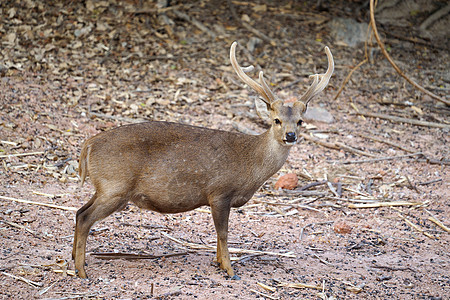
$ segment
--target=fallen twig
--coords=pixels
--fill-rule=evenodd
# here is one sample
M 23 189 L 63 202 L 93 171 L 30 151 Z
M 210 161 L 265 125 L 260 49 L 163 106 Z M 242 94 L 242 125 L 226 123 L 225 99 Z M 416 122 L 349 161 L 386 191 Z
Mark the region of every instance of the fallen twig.
M 420 191 L 413 183 L 406 174 L 404 177 L 405 177 L 411 189 L 413 189 L 418 193 L 420 194 Z
M 22 229 L 30 233 L 36 237 L 39 237 L 39 234 L 36 232 L 22 225 L 12 222 L 0 219 L 0 222 L 2 222 L 10 226 L 17 228 Z
M 278 297 L 274 297 L 270 295 L 262 293 L 262 292 L 257 291 L 253 289 L 250 289 L 250 291 L 256 294 L 264 297 L 270 299 L 277 300 L 281 298 Z
M 348 204 L 348 208 L 356 208 L 354 209 L 361 208 L 371 208 L 388 207 L 407 206 L 412 206 L 421 205 L 425 204 L 421 202 L 417 202 L 397 201 L 392 201 L 390 202 L 384 202 L 368 203 L 354 204 L 352 203 Z
M 360 115 L 368 117 L 378 118 L 388 120 L 397 123 L 405 123 L 413 125 L 438 128 L 450 129 L 450 125 L 432 122 L 422 121 L 413 119 L 394 116 L 383 114 L 368 112 L 362 112 L 358 111 L 357 114 Z
M 103 114 L 104 113 L 100 113 L 92 112 L 89 108 L 89 115 L 92 116 L 105 119 L 110 119 L 123 122 L 130 123 L 138 123 L 146 121 L 143 119 L 137 119 L 124 117 L 120 116 Z
M 279 285 L 277 286 L 282 287 L 294 288 L 298 289 L 309 288 L 320 290 L 322 290 L 322 285 L 314 285 L 299 283 L 293 283 L 281 282 L 277 284 Z
M 41 151 L 37 151 L 39 152 L 20 153 L 12 154 L 0 155 L 0 158 L 19 157 L 26 156 L 31 156 L 45 154 L 45 152 Z
M 428 233 L 421 228 L 417 225 L 413 223 L 400 213 L 398 213 L 398 216 L 404 220 L 408 225 L 429 238 L 434 239 L 436 239 L 437 238 Z
M 165 257 L 165 258 L 169 257 L 180 256 L 188 254 L 188 252 L 173 253 L 169 254 L 160 255 L 138 254 L 127 253 L 105 252 L 99 252 L 97 253 L 90 253 L 90 255 L 94 256 L 99 259 L 105 259 L 103 260 L 114 259 L 136 260 L 147 259 L 159 259 Z
M 57 205 L 50 204 L 38 202 L 27 200 L 14 198 L 10 197 L 0 196 L 0 199 L 13 201 L 21 203 L 31 204 L 34 205 L 38 205 L 47 207 L 59 209 L 71 211 L 77 211 L 78 209 L 74 207 L 59 206 Z
M 76 276 L 76 274 L 75 270 L 62 270 L 54 269 L 53 272 L 58 273 L 64 273 L 71 276 Z
M 370 136 L 365 134 L 359 133 L 355 133 L 361 137 L 372 140 L 389 145 L 400 149 L 406 152 L 411 153 L 415 153 L 418 151 L 416 150 L 411 150 L 399 145 L 395 142 L 393 142 L 389 141 L 384 138 L 379 138 L 374 136 Z
M 316 225 L 332 224 L 335 222 L 333 221 L 329 221 L 325 222 L 313 223 L 308 224 L 301 228 L 300 233 L 300 240 L 302 240 L 303 236 L 304 230 L 308 227 Z
M 181 287 L 176 287 L 175 289 L 166 293 L 156 296 L 155 295 L 155 299 L 164 299 L 171 298 L 175 296 L 177 296 L 181 294 Z
M 99 296 L 98 295 L 98 292 L 91 293 L 91 292 L 78 293 L 60 292 L 56 292 L 54 293 L 61 294 L 69 294 L 71 295 L 57 298 L 46 298 L 42 300 L 59 300 L 78 299 L 80 298 L 87 299 Z
M 446 15 L 450 12 L 450 4 L 447 4 L 447 5 L 439 9 L 433 13 L 426 19 L 422 23 L 419 27 L 419 29 L 423 31 L 427 30 L 427 28 L 437 20 L 442 17 Z
M 386 50 L 384 45 L 379 36 L 376 25 L 374 14 L 374 0 L 370 0 L 370 14 L 371 24 L 375 37 L 380 48 L 383 54 L 396 71 L 401 76 L 411 84 L 419 90 L 433 98 L 449 106 L 450 106 L 450 101 L 447 100 L 427 90 L 404 74 L 401 70 L 396 64 L 390 56 Z
M 430 214 L 431 217 L 428 218 L 428 220 L 434 223 L 445 231 L 448 232 L 450 232 L 450 228 L 449 228 L 446 226 L 440 221 L 430 212 L 428 210 L 424 210 L 429 214 Z
M 276 288 L 272 287 L 260 282 L 256 282 L 256 284 L 260 286 L 262 288 L 269 291 L 274 292 L 276 291 Z
M 296 258 L 296 255 L 292 252 L 282 253 L 267 251 L 263 251 L 243 249 L 233 248 L 229 248 L 229 252 L 231 253 L 240 254 L 252 254 L 269 255 L 287 257 L 292 258 Z M 198 244 L 190 242 L 186 242 L 175 238 L 168 234 L 164 232 L 161 232 L 161 234 L 169 239 L 186 247 L 196 250 L 212 251 L 216 251 L 216 247 L 211 245 L 203 244 Z
M 227 3 L 232 16 L 235 22 L 236 22 L 243 27 L 257 36 L 269 43 L 273 46 L 276 46 L 276 43 L 269 37 L 263 33 L 253 27 L 248 23 L 244 21 L 241 20 L 236 11 L 233 1 L 229 0 L 227 0 Z
M 39 296 L 41 296 L 50 290 L 57 282 L 58 281 L 52 283 L 52 284 L 45 288 L 40 291 L 39 290 L 39 294 L 38 292 Z
M 241 25 L 246 29 L 267 42 L 271 44 L 272 46 L 276 46 L 276 43 L 269 37 L 263 33 L 251 26 L 249 23 L 245 22 L 241 22 Z
M 313 182 L 303 186 L 295 190 L 298 191 L 303 191 L 316 186 L 322 185 L 327 183 L 327 181 L 326 180 L 322 180 L 324 181 Z
M 254 200 L 255 203 L 259 203 L 264 204 L 278 206 L 288 206 L 294 208 L 301 208 L 314 211 L 323 213 L 323 212 L 317 209 L 310 206 L 298 204 L 292 203 L 279 203 L 266 201 L 260 200 Z
M 348 164 L 363 163 L 376 162 L 390 160 L 394 160 L 402 158 L 418 156 L 423 155 L 423 153 L 422 152 L 418 152 L 416 153 L 405 155 L 397 156 L 383 157 L 371 159 L 362 160 L 346 161 L 342 162 L 342 164 Z
M 314 253 L 311 255 L 320 261 L 320 262 L 324 263 L 324 264 L 329 266 L 333 266 L 332 264 L 318 256 L 318 255 Z
M 5 272 L 2 272 L 3 275 L 8 276 L 15 279 L 22 281 L 35 288 L 44 286 L 42 285 L 44 284 L 37 282 L 33 281 L 20 276 L 13 275 Z
M 415 272 L 417 271 L 415 270 L 410 267 L 396 267 L 381 265 L 372 265 L 371 267 L 380 269 L 384 269 L 392 271 L 402 271 L 409 270 Z
M 443 181 L 442 180 L 442 178 L 437 178 L 439 179 L 435 179 L 424 182 L 417 183 L 417 185 L 428 185 L 434 183 Z
M 200 22 L 194 18 L 178 10 L 174 9 L 173 12 L 176 16 L 186 21 L 191 23 L 196 27 L 202 31 L 206 33 L 212 38 L 214 39 L 216 36 L 216 34 Z
M 360 155 L 365 156 L 372 157 L 376 157 L 376 155 L 363 151 L 357 149 L 339 142 L 327 142 L 313 137 L 305 133 L 301 133 L 300 135 L 305 139 L 325 147 L 337 150 L 342 150 Z
M 351 70 L 344 80 L 341 86 L 335 96 L 334 99 L 335 100 L 337 99 L 343 90 L 346 84 L 347 84 L 351 77 L 354 72 L 365 63 L 368 62 L 368 59 L 366 58 L 362 61 L 356 66 Z

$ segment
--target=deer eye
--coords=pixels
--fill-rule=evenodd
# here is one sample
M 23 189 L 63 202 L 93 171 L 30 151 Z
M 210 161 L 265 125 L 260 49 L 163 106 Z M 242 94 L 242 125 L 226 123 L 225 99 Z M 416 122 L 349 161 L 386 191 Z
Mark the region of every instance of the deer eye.
M 303 124 L 303 120 L 299 120 L 297 123 L 297 126 L 301 126 Z
M 277 117 L 275 120 L 274 118 L 274 123 L 278 125 L 282 124 L 281 123 L 281 122 Z

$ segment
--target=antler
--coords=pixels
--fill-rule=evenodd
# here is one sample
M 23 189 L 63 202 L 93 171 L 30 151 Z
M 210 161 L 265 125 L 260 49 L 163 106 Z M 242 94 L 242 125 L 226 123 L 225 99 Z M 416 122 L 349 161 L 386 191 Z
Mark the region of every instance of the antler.
M 259 94 L 268 105 L 274 102 L 275 98 L 276 98 L 274 94 L 270 89 L 265 80 L 263 76 L 263 71 L 260 71 L 259 75 L 259 79 L 260 83 L 257 82 L 244 73 L 253 70 L 253 66 L 244 67 L 240 67 L 237 61 L 236 56 L 236 49 L 237 43 L 236 41 L 231 45 L 230 52 L 230 60 L 233 68 L 237 74 L 240 79 L 247 84 Z
M 300 99 L 305 105 L 319 93 L 327 86 L 334 70 L 334 62 L 332 54 L 329 48 L 326 45 L 325 50 L 328 60 L 328 68 L 325 74 L 316 74 L 309 76 L 313 78 L 313 82 L 311 85 Z

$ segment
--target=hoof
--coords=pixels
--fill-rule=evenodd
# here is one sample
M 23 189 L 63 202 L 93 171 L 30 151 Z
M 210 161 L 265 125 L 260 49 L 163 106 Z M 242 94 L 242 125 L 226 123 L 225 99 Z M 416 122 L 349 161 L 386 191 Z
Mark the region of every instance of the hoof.
M 237 275 L 233 275 L 231 278 L 231 280 L 241 280 L 241 278 Z
M 84 270 L 79 271 L 77 268 L 75 271 L 75 274 L 79 277 L 83 279 L 88 280 L 88 278 Z

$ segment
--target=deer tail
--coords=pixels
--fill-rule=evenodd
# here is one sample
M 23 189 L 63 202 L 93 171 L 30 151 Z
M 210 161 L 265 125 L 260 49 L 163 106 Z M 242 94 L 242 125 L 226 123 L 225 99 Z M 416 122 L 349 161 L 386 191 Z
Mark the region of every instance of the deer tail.
M 83 185 L 87 175 L 88 171 L 88 162 L 91 149 L 90 140 L 88 140 L 84 144 L 80 154 L 78 170 L 79 172 L 79 176 L 81 180 L 81 186 Z

